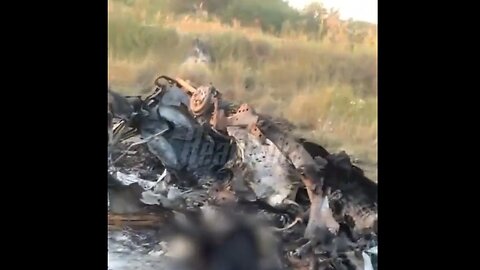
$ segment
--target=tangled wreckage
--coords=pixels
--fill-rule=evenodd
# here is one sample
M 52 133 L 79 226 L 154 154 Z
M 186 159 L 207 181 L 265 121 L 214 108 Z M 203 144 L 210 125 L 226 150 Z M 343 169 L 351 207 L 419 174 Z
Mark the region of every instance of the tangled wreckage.
M 346 152 L 332 154 L 318 144 L 292 135 L 295 126 L 284 120 L 258 113 L 248 104 L 238 104 L 222 99 L 222 94 L 212 85 L 195 87 L 183 80 L 162 76 L 156 79 L 153 93 L 146 97 L 123 96 L 109 89 L 108 124 L 109 172 L 108 176 L 109 226 L 112 232 L 124 227 L 149 228 L 164 235 L 151 240 L 150 244 L 157 247 L 165 241 L 170 245 L 162 244 L 161 256 L 175 253 L 172 243 L 180 236 L 187 239 L 193 249 L 181 248 L 183 256 L 175 255 L 177 265 L 173 269 L 376 269 L 377 213 L 377 184 L 366 177 L 361 169 L 352 164 Z M 154 269 L 170 269 L 155 265 Z M 138 245 L 145 248 L 145 242 Z M 167 233 L 177 238 L 167 237 Z

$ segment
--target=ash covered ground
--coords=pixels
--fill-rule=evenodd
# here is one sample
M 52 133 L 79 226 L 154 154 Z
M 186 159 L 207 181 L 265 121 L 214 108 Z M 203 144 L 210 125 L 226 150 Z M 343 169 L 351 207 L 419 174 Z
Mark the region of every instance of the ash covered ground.
M 293 223 L 295 216 L 275 211 L 261 204 L 241 204 L 226 190 L 207 184 L 197 190 L 172 184 L 171 175 L 167 174 L 163 166 L 144 144 L 129 148 L 132 143 L 136 142 L 140 139 L 136 137 L 120 144 L 110 157 L 116 163 L 109 170 L 112 176 L 123 184 L 109 189 L 109 214 L 118 214 L 123 216 L 148 214 L 163 215 L 163 220 L 137 224 L 133 221 L 109 225 L 108 240 L 108 266 L 110 270 L 129 270 L 140 269 L 173 270 L 214 269 L 219 270 L 240 269 L 362 269 L 366 270 L 376 269 L 376 235 L 365 235 L 357 238 L 355 243 L 351 242 L 350 238 L 344 235 L 332 241 L 327 251 L 313 249 L 315 255 L 302 255 L 302 246 L 307 242 L 303 236 L 307 222 L 298 223 L 286 230 L 279 229 Z M 218 265 L 208 266 L 192 254 L 192 249 L 198 248 L 198 244 L 209 240 L 200 240 L 193 235 L 203 234 L 208 238 L 215 238 L 222 229 L 222 218 L 213 218 L 216 225 L 210 230 L 204 224 L 194 223 L 196 232 L 192 233 L 179 232 L 175 228 L 188 213 L 179 209 L 205 209 L 211 206 L 240 212 L 247 219 L 255 220 L 249 227 L 256 235 L 251 245 L 264 249 L 262 255 L 268 258 L 256 268 L 247 265 L 242 268 L 235 262 L 218 263 Z M 161 189 L 168 189 L 162 193 L 171 204 L 169 209 L 151 203 L 142 194 Z M 296 200 L 303 210 L 307 210 L 309 206 L 307 193 L 300 190 L 297 195 Z M 200 255 L 212 260 L 219 260 L 218 257 L 227 259 L 232 254 L 212 255 Z M 207 244 L 211 250 L 216 244 L 221 251 L 225 242 L 217 244 L 222 241 Z M 253 255 L 237 255 L 245 260 L 256 260 Z M 242 244 L 234 243 L 234 250 L 242 249 Z M 138 197 L 146 201 L 138 201 Z

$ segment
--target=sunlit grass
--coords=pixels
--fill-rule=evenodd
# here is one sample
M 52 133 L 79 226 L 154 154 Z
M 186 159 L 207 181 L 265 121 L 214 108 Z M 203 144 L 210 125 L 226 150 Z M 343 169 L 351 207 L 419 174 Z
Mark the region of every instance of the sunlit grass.
M 303 136 L 314 139 L 333 151 L 343 149 L 354 156 L 366 161 L 377 162 L 377 123 L 376 50 L 374 46 L 358 45 L 352 50 L 348 44 L 337 44 L 309 41 L 299 33 L 290 33 L 281 37 L 271 36 L 258 29 L 224 25 L 215 20 L 206 21 L 195 18 L 177 17 L 172 15 L 149 11 L 147 2 L 135 1 L 129 5 L 123 4 L 129 1 L 109 0 L 109 81 L 112 87 L 118 91 L 131 94 L 140 92 L 151 87 L 155 78 L 162 74 L 182 77 L 198 84 L 213 83 L 228 98 L 253 104 L 258 110 L 284 117 L 296 123 L 300 128 Z M 191 47 L 194 37 L 200 37 L 210 45 L 216 61 L 208 66 L 183 63 Z

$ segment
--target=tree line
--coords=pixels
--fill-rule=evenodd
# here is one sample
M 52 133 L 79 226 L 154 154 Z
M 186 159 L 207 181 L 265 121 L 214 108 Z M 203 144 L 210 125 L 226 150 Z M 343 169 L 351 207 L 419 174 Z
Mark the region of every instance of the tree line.
M 303 10 L 297 10 L 289 6 L 288 3 L 282 0 L 147 0 L 150 7 L 171 13 L 181 15 L 193 15 L 205 18 L 216 18 L 220 19 L 222 23 L 231 24 L 238 21 L 242 26 L 253 27 L 257 27 L 268 33 L 275 35 L 287 35 L 296 32 L 304 33 L 309 39 L 318 41 L 327 40 L 334 42 L 349 42 L 353 44 L 368 43 L 374 44 L 376 41 L 376 25 L 370 23 L 352 20 L 341 20 L 339 11 L 332 9 L 328 10 L 319 2 L 314 2 L 305 7 Z M 133 5 L 137 0 L 116 0 L 123 2 L 128 5 Z

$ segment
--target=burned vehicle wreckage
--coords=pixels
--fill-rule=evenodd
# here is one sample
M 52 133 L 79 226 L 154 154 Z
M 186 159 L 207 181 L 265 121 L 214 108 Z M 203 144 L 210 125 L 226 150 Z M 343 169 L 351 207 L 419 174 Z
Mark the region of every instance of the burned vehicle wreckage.
M 275 237 L 278 248 L 270 248 L 270 252 L 277 255 L 268 266 L 250 265 L 243 268 L 213 267 L 204 269 L 372 269 L 372 259 L 375 265 L 377 225 L 377 184 L 366 177 L 361 169 L 352 164 L 348 155 L 344 152 L 332 154 L 318 144 L 292 135 L 293 125 L 284 120 L 258 113 L 248 104 L 239 105 L 223 99 L 221 93 L 213 85 L 195 87 L 183 80 L 162 76 L 156 80 L 154 92 L 146 97 L 123 96 L 109 88 L 108 116 L 109 172 L 108 176 L 109 206 L 109 225 L 116 226 L 120 223 L 133 220 L 121 216 L 145 215 L 153 219 L 140 221 L 149 224 L 169 223 L 177 233 L 181 228 L 199 231 L 207 216 L 212 217 L 211 212 L 215 212 L 213 233 L 220 233 L 220 215 L 233 223 L 236 214 L 255 215 Z M 269 241 L 256 239 L 262 245 Z M 199 216 L 203 216 L 203 223 L 198 221 Z

